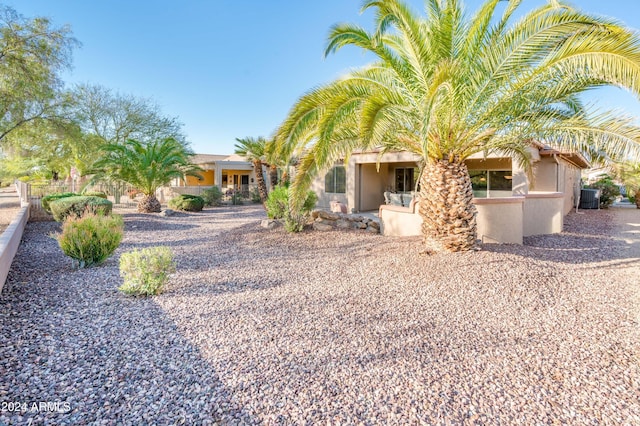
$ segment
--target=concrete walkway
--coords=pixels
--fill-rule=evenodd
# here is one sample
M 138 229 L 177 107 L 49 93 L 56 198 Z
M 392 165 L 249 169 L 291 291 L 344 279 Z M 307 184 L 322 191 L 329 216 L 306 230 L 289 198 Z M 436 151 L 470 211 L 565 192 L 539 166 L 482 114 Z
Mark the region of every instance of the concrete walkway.
M 0 232 L 2 232 L 12 221 L 20 209 L 20 201 L 14 186 L 5 187 L 0 189 Z

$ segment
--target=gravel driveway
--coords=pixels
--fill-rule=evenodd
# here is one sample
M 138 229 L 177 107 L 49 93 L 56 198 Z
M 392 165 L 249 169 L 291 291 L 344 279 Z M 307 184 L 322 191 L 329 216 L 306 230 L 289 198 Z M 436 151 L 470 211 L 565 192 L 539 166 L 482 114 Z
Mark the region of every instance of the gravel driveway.
M 265 230 L 258 225 L 264 214 L 259 207 L 214 208 L 201 213 L 167 217 L 126 213 L 126 235 L 116 255 L 101 267 L 74 271 L 48 234 L 60 228 L 54 223 L 30 223 L 0 299 L 0 423 L 21 424 L 33 419 L 35 424 L 389 424 L 640 424 L 640 210 L 620 209 L 568 215 L 564 234 L 527 238 L 525 246 L 485 245 L 479 253 L 418 255 L 419 238 L 394 238 L 340 231 L 286 235 L 283 229 Z M 146 300 L 120 295 L 117 260 L 122 251 L 160 244 L 171 245 L 179 266 L 163 295 Z

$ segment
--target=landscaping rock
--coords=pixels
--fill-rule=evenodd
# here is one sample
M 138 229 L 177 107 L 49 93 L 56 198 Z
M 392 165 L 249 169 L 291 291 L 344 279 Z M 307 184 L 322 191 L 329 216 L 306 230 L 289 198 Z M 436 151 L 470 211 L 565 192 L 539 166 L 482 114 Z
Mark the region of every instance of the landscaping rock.
M 330 225 L 325 222 L 317 222 L 317 221 L 313 223 L 313 229 L 319 231 L 329 231 L 335 229 L 334 227 Z
M 336 213 L 334 213 L 322 210 L 318 210 L 317 212 L 318 216 L 319 217 L 323 219 L 336 221 L 340 219 L 340 214 Z
M 176 212 L 174 210 L 170 209 L 165 209 L 159 214 L 162 216 L 169 217 L 174 216 Z
M 280 226 L 282 226 L 282 224 L 279 220 L 271 219 L 263 219 L 261 222 L 261 227 L 268 229 L 274 229 Z

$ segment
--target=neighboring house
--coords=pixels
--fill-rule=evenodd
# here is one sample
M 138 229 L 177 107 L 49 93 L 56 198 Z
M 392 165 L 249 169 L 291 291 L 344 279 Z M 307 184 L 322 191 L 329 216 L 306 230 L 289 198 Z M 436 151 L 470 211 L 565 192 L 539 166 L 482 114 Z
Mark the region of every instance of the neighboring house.
M 179 193 L 191 193 L 203 187 L 209 187 L 216 186 L 220 187 L 223 193 L 230 191 L 234 191 L 247 192 L 256 185 L 253 164 L 242 157 L 237 155 L 220 155 L 196 154 L 191 159 L 193 163 L 204 169 L 201 173 L 202 178 L 188 176 L 186 180 L 180 179 L 175 179 L 171 184 L 172 189 Z
M 495 154 L 486 156 L 476 155 L 466 161 L 471 178 L 475 197 L 474 202 L 478 209 L 478 237 L 484 242 L 498 242 L 521 243 L 523 236 L 561 232 L 564 217 L 575 205 L 575 195 L 580 186 L 580 171 L 590 165 L 580 154 L 561 152 L 535 143 L 531 150 L 533 166 L 530 177 L 511 157 Z M 311 187 L 318 195 L 318 208 L 330 208 L 332 202 L 339 202 L 347 206 L 348 212 L 380 211 L 383 235 L 419 235 L 421 220 L 401 216 L 405 214 L 418 215 L 417 207 L 410 203 L 412 192 L 417 190 L 420 156 L 406 152 L 394 152 L 381 155 L 376 151 L 366 152 L 353 152 L 347 164 L 338 163 L 324 175 L 315 179 Z M 385 208 L 386 203 L 396 204 L 395 208 Z

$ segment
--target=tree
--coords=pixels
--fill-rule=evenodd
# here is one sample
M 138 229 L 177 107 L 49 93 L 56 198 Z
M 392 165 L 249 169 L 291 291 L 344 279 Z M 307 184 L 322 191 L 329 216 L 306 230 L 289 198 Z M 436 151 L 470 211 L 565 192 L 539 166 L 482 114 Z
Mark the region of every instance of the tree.
M 592 112 L 581 103 L 579 94 L 588 89 L 605 85 L 616 85 L 640 94 L 640 45 L 637 34 L 612 19 L 586 14 L 558 1 L 551 1 L 512 23 L 512 18 L 522 1 L 509 1 L 500 15 L 497 10 L 500 0 L 488 0 L 469 18 L 459 0 L 425 0 L 426 16 L 418 16 L 399 0 L 366 0 L 362 10 L 374 9 L 376 13 L 373 32 L 347 23 L 331 28 L 326 55 L 351 44 L 378 57 L 376 62 L 308 92 L 295 103 L 276 135 L 280 152 L 304 152 L 292 189 L 292 203 L 299 207 L 314 176 L 356 149 L 404 150 L 420 155 L 424 164 L 420 179 L 420 211 L 426 243 L 434 250 L 459 251 L 473 249 L 476 239 L 476 215 L 470 178 L 464 162 L 472 154 L 498 152 L 513 156 L 526 169 L 530 164 L 530 141 L 535 140 L 558 148 L 579 151 L 606 151 L 611 158 L 640 157 L 640 130 L 631 119 L 609 112 Z
M 640 162 L 633 163 L 631 162 L 623 162 L 618 164 L 614 168 L 615 176 L 626 186 L 627 196 L 633 199 L 638 209 L 640 209 Z
M 114 92 L 108 88 L 97 85 L 81 84 L 76 86 L 68 93 L 69 105 L 65 112 L 67 119 L 78 124 L 85 134 L 94 135 L 102 139 L 107 143 L 123 143 L 129 139 L 147 142 L 171 138 L 185 144 L 185 137 L 182 131 L 182 125 L 177 118 L 167 117 L 163 115 L 159 106 L 152 100 Z
M 104 154 L 94 165 L 92 171 L 95 175 L 92 181 L 124 182 L 136 187 L 144 194 L 138 205 L 138 211 L 146 213 L 161 211 L 161 206 L 155 195 L 158 188 L 169 183 L 172 179 L 190 176 L 200 177 L 201 168 L 189 162 L 189 157 L 194 154 L 181 143 L 171 138 L 145 143 L 130 139 L 124 143 L 113 143 L 104 145 L 101 149 Z
M 13 131 L 27 123 L 37 120 L 55 117 L 63 99 L 58 94 L 63 85 L 58 73 L 70 66 L 72 48 L 79 44 L 71 35 L 69 27 L 54 28 L 48 18 L 27 19 L 8 7 L 0 6 L 0 142 Z
M 261 201 L 264 206 L 268 195 L 262 167 L 262 163 L 265 156 L 265 149 L 267 142 L 265 138 L 261 137 L 255 138 L 247 137 L 242 139 L 236 138 L 235 153 L 244 157 L 249 161 L 251 161 L 253 165 Z

